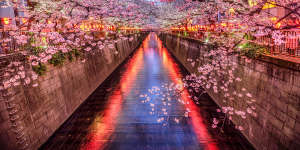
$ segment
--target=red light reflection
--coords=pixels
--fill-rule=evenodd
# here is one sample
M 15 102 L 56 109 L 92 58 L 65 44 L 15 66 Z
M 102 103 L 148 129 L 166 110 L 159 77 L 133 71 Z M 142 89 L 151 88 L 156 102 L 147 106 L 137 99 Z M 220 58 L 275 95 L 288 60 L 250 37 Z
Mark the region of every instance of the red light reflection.
M 97 150 L 102 149 L 105 147 L 107 140 L 114 133 L 116 126 L 117 118 L 121 111 L 122 107 L 123 98 L 129 93 L 131 85 L 135 81 L 139 68 L 143 66 L 144 62 L 144 53 L 152 53 L 153 49 L 149 48 L 149 40 L 151 35 L 149 35 L 143 43 L 141 47 L 137 51 L 135 55 L 131 58 L 127 64 L 126 68 L 127 68 L 120 80 L 120 88 L 116 88 L 112 93 L 108 100 L 107 108 L 104 110 L 103 114 L 99 114 L 89 128 L 89 132 L 87 136 L 87 142 L 81 146 L 81 150 Z M 213 141 L 211 136 L 208 131 L 203 121 L 201 114 L 199 113 L 199 109 L 189 97 L 189 94 L 185 88 L 182 95 L 181 94 L 181 99 L 190 104 L 185 104 L 186 108 L 190 109 L 190 113 L 191 121 L 197 136 L 198 141 L 204 145 L 206 150 L 218 150 L 217 144 Z M 163 66 L 167 69 L 171 76 L 172 81 L 177 84 L 183 84 L 181 80 L 177 80 L 182 78 L 178 67 L 166 49 L 162 47 L 162 43 L 155 34 L 155 39 L 158 44 L 158 49 L 159 53 L 163 60 Z
M 137 71 L 139 67 L 143 67 L 143 57 L 144 53 L 143 48 L 139 48 L 136 53 L 129 61 L 126 68 L 127 68 L 120 80 L 120 89 L 115 89 L 112 94 L 109 98 L 108 101 L 108 105 L 103 114 L 96 117 L 93 123 L 91 124 L 87 138 L 88 140 L 85 144 L 81 146 L 80 150 L 97 150 L 102 149 L 104 148 L 107 141 L 114 131 L 116 126 L 118 114 L 120 114 L 121 109 L 122 107 L 123 97 L 127 95 L 129 93 L 130 89 L 128 89 L 134 81 L 136 79 Z M 144 46 L 147 46 L 148 41 L 146 39 L 143 43 Z
M 196 133 L 197 137 L 200 142 L 204 144 L 206 150 L 217 150 L 219 149 L 217 145 L 213 140 L 207 129 L 206 124 L 204 124 L 202 116 L 201 116 L 199 107 L 189 98 L 190 95 L 186 89 L 184 89 L 181 95 L 181 99 L 189 103 L 187 104 L 186 102 L 185 107 L 187 108 L 191 111 L 189 114 L 191 118 L 192 124 Z M 157 40 L 159 53 L 163 60 L 164 67 L 166 68 L 171 75 L 171 78 L 174 83 L 178 84 L 183 85 L 183 84 L 182 80 L 178 80 L 178 79 L 182 79 L 182 75 L 180 74 L 178 66 L 176 64 L 169 53 L 166 48 L 162 47 L 162 40 L 161 42 L 155 34 L 155 40 Z

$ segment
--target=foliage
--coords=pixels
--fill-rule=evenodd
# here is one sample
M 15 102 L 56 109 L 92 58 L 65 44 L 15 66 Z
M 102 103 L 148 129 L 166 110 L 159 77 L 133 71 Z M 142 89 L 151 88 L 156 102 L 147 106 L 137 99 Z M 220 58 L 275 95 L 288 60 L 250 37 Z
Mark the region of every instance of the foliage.
M 57 53 L 51 56 L 53 57 L 49 60 L 48 61 L 49 63 L 54 65 L 55 66 L 62 65 L 66 60 L 67 58 L 69 61 L 73 61 L 74 59 L 74 55 L 77 58 L 81 56 L 80 50 L 79 52 L 77 49 L 73 49 L 73 50 L 67 53 L 62 53 L 64 52 L 60 51 Z
M 73 49 L 72 52 L 75 56 L 76 58 L 81 56 L 81 54 L 79 50 L 77 49 Z
M 69 61 L 73 61 L 74 57 L 73 59 L 73 55 L 72 52 L 69 52 L 65 55 L 67 55 Z
M 250 40 L 255 40 L 256 38 L 256 37 L 250 34 L 245 34 L 245 39 Z
M 61 65 L 65 62 L 66 58 L 65 54 L 60 51 L 59 52 L 51 56 L 53 57 L 48 61 L 49 63 L 54 65 L 55 66 Z
M 253 42 L 248 42 L 244 44 L 240 44 L 239 47 L 241 54 L 246 56 L 250 58 L 255 58 L 259 57 L 264 54 L 268 54 L 269 52 L 268 53 L 268 48 L 265 46 L 259 45 Z
M 44 75 L 47 70 L 47 68 L 45 64 L 39 63 L 38 65 L 34 66 L 32 66 L 33 71 L 37 73 L 39 75 Z
M 77 58 L 81 56 L 81 54 L 79 50 L 75 49 L 73 49 L 73 50 L 67 53 L 66 54 L 69 60 L 69 61 L 73 61 L 74 59 L 74 55 L 75 57 L 76 58 Z
M 28 51 L 34 55 L 37 56 L 40 54 L 38 53 L 44 52 L 44 48 L 41 46 L 33 46 L 31 45 L 35 42 L 34 41 L 33 39 L 30 39 L 30 42 L 29 42 L 24 45 L 24 49 Z

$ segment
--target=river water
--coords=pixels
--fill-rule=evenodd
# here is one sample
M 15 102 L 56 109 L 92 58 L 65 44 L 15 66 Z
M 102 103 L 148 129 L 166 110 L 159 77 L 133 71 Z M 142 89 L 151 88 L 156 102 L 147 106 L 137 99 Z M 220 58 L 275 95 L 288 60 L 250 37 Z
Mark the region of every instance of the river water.
M 187 73 L 184 69 L 172 56 L 162 44 L 155 33 L 150 33 L 137 50 L 104 81 L 94 92 L 58 130 L 54 134 L 40 149 L 65 149 L 98 150 L 102 149 L 117 150 L 196 150 L 205 149 L 209 150 L 226 149 L 253 149 L 246 139 L 240 135 L 240 133 L 231 126 L 226 126 L 224 132 L 219 129 L 211 129 L 212 118 L 216 115 L 215 111 L 217 107 L 215 103 L 206 95 L 202 96 L 197 105 L 191 100 L 191 94 L 181 86 L 183 84 L 182 80 Z

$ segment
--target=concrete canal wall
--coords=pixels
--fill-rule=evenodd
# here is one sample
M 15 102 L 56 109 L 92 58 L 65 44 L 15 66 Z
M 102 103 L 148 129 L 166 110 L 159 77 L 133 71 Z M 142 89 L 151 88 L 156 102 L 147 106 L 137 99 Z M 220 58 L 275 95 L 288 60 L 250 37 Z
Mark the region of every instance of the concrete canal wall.
M 83 60 L 77 59 L 71 62 L 66 62 L 61 66 L 55 67 L 52 65 L 47 65 L 47 72 L 38 78 L 35 82 L 39 84 L 37 87 L 21 85 L 13 87 L 7 89 L 3 89 L 3 81 L 6 80 L 5 73 L 8 69 L 7 65 L 13 60 L 22 62 L 26 69 L 30 70 L 30 66 L 26 63 L 24 56 L 19 54 L 1 58 L 1 73 L 0 126 L 0 146 L 2 150 L 11 149 L 11 150 L 24 149 L 28 149 L 32 150 L 37 149 L 45 142 L 76 109 L 116 68 L 119 65 L 136 49 L 146 36 L 146 34 L 139 33 L 141 34 L 130 35 L 133 39 L 132 41 L 123 39 L 116 43 L 114 48 L 109 48 L 107 47 L 102 50 L 98 50 L 93 54 L 89 54 L 83 63 Z
M 266 150 L 299 149 L 300 145 L 300 68 L 300 64 L 285 61 L 265 56 L 259 59 L 253 60 L 250 63 L 245 61 L 245 59 L 238 56 L 231 56 L 233 61 L 237 63 L 238 67 L 236 72 L 236 76 L 241 78 L 242 82 L 235 82 L 230 88 L 231 93 L 235 90 L 238 94 L 243 87 L 250 91 L 253 96 L 256 100 L 256 109 L 257 117 L 247 117 L 247 119 L 242 119 L 239 117 L 234 117 L 233 120 L 234 124 L 242 125 L 246 127 L 242 132 L 247 139 L 251 142 L 256 149 L 261 150 Z M 196 72 L 198 67 L 206 61 L 203 53 L 208 50 L 205 45 L 199 41 L 192 39 L 181 37 L 171 34 L 160 34 L 159 36 L 163 43 L 168 49 L 185 67 L 188 71 L 192 73 Z M 223 106 L 224 93 L 214 93 L 213 90 L 208 90 L 207 92 L 219 106 Z M 235 98 L 239 100 L 231 104 L 235 109 L 245 110 L 247 103 L 241 98 Z M 196 59 L 197 57 L 201 61 L 192 66 L 188 59 Z

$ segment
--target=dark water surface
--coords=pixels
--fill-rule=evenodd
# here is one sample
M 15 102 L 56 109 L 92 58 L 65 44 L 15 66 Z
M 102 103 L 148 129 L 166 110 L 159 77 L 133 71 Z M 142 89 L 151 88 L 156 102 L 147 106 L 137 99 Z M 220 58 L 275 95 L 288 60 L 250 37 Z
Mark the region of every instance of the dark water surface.
M 207 95 L 201 96 L 199 105 L 195 105 L 190 98 L 190 94 L 185 89 L 179 97 L 172 96 L 172 91 L 166 91 L 164 87 L 169 87 L 173 83 L 178 84 L 182 84 L 182 79 L 186 72 L 163 46 L 161 42 L 154 33 L 151 33 L 142 44 L 127 61 L 120 66 L 107 80 L 97 88 L 94 92 L 58 130 L 54 134 L 40 149 L 51 149 L 55 150 L 66 149 L 98 150 L 102 149 L 117 150 L 195 150 L 206 149 L 210 150 L 227 149 L 253 149 L 249 143 L 231 126 L 225 126 L 225 134 L 218 129 L 212 129 L 210 124 L 215 115 L 216 105 Z M 156 94 L 150 93 L 149 89 L 156 87 Z M 178 99 L 185 101 L 181 104 Z

